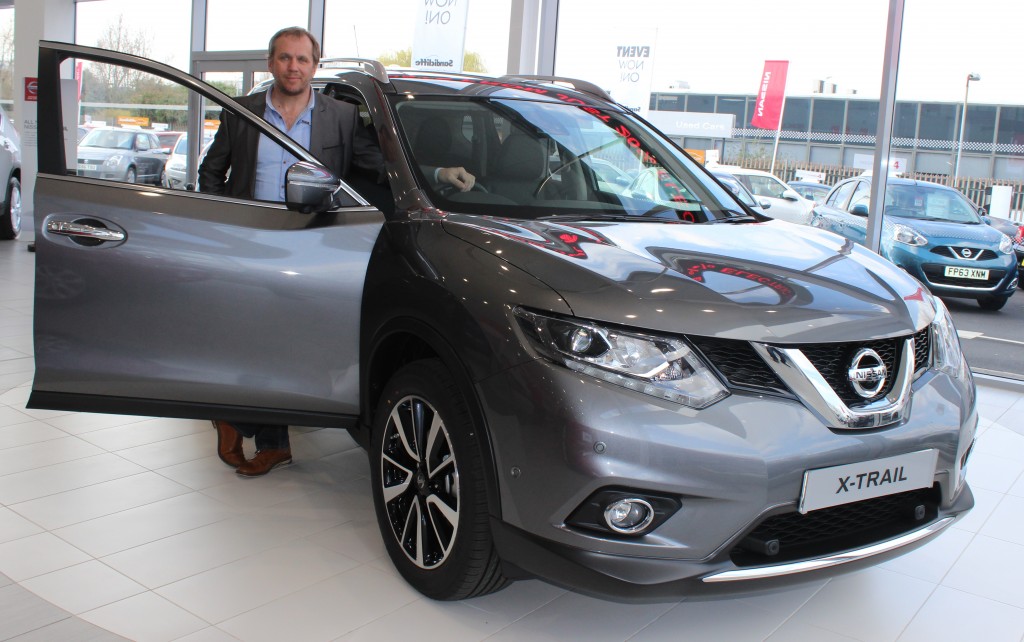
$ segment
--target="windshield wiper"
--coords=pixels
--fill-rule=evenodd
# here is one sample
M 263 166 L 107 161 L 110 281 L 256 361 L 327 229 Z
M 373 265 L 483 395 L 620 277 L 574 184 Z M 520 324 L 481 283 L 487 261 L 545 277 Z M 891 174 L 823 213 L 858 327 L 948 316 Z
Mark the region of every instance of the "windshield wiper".
M 573 222 L 584 221 L 604 221 L 627 222 L 667 222 L 685 223 L 689 224 L 690 222 L 677 219 L 661 217 L 652 217 L 648 213 L 632 215 L 628 214 L 563 214 L 549 215 L 538 217 L 534 220 L 555 221 L 569 221 Z M 665 211 L 675 211 L 667 207 Z

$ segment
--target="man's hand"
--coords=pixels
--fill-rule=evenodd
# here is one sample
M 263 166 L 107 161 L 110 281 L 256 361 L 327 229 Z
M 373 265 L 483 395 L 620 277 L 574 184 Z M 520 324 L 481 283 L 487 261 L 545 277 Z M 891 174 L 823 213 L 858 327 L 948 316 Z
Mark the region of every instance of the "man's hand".
M 464 193 L 471 190 L 475 184 L 475 176 L 466 171 L 463 167 L 448 167 L 444 168 L 440 168 L 437 175 L 438 182 L 450 184 L 454 186 Z

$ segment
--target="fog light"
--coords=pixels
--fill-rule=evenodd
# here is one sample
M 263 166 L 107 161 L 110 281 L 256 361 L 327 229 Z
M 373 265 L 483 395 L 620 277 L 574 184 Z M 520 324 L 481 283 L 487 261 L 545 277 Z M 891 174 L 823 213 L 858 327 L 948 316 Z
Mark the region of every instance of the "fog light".
M 619 499 L 607 506 L 604 512 L 604 518 L 609 528 L 616 532 L 626 534 L 636 534 L 650 526 L 654 518 L 654 511 L 650 503 L 644 500 L 636 498 Z

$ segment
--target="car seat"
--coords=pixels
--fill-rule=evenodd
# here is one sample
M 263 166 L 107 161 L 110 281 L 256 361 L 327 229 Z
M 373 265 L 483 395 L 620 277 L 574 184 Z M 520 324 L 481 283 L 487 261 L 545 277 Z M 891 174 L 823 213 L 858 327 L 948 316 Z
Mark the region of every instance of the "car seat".
M 512 133 L 502 144 L 498 152 L 494 171 L 488 179 L 488 184 L 492 191 L 515 201 L 520 204 L 526 204 L 536 199 L 536 193 L 548 173 L 546 147 L 540 141 L 522 133 Z

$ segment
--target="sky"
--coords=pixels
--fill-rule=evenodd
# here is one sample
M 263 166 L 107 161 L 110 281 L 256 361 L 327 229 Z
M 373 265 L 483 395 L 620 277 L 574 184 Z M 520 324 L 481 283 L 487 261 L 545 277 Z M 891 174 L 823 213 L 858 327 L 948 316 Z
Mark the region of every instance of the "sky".
M 787 95 L 809 95 L 818 79 L 837 84 L 840 93 L 879 97 L 889 0 L 717 0 L 710 2 L 686 0 L 561 0 L 556 72 L 602 83 L 615 72 L 608 63 L 618 45 L 654 43 L 653 90 L 663 90 L 676 81 L 686 81 L 691 92 L 754 94 L 765 59 L 790 60 Z M 973 71 L 982 77 L 970 85 L 970 102 L 1024 105 L 1024 85 L 1019 42 L 1024 23 L 1024 0 L 906 0 L 897 99 L 962 102 L 967 75 Z M 325 55 L 356 55 L 370 57 L 411 46 L 416 0 L 326 0 Z M 91 45 L 117 14 L 151 33 L 153 56 L 184 68 L 188 58 L 191 0 L 98 0 L 78 4 L 78 42 Z M 281 26 L 305 22 L 308 0 L 209 0 L 211 49 L 263 49 L 269 36 Z M 481 53 L 491 73 L 505 73 L 510 0 L 461 0 L 470 3 L 466 49 Z

